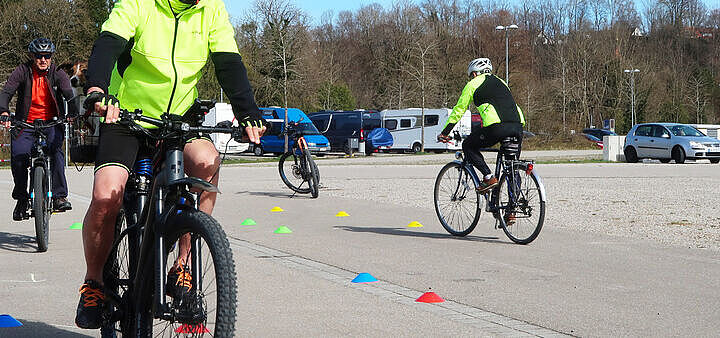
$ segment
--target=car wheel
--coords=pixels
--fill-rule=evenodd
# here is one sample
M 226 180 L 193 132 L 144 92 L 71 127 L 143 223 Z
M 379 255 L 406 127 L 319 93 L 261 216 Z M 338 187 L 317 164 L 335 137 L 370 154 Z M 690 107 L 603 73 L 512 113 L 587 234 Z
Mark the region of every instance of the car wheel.
M 257 156 L 261 156 L 265 153 L 260 145 L 255 145 L 253 151 L 253 153 Z
M 672 160 L 670 159 L 660 159 L 658 160 L 662 163 L 666 163 L 665 164 L 670 162 Z
M 634 148 L 630 146 L 631 147 L 626 147 L 624 151 L 625 158 L 627 163 L 634 163 L 638 162 L 637 152 Z
M 720 159 L 710 159 L 710 162 L 714 164 L 720 163 Z
M 681 164 L 685 162 L 686 156 L 685 152 L 681 147 L 677 146 L 672 150 L 672 157 L 674 161 L 678 164 Z
M 416 154 L 419 153 L 422 149 L 422 145 L 420 143 L 417 143 L 413 144 L 411 151 Z

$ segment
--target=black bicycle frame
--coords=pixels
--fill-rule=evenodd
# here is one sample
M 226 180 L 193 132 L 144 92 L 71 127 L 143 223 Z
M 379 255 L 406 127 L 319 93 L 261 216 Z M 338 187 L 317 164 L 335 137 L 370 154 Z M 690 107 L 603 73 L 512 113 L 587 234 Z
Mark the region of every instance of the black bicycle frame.
M 519 155 L 519 151 L 507 151 L 503 149 L 491 148 L 482 148 L 478 151 L 485 152 L 492 152 L 497 153 L 494 176 L 500 178 L 504 167 L 506 173 L 513 173 L 512 166 L 510 171 L 503 165 L 503 161 L 511 161 L 511 167 L 512 165 L 512 161 L 518 160 L 515 155 Z M 468 156 L 463 156 L 462 161 L 455 161 L 468 171 L 476 186 L 480 186 L 481 180 Z M 493 192 L 486 210 L 494 213 L 499 211 L 499 210 L 508 208 L 508 206 L 503 207 L 499 205 L 499 195 Z M 460 174 L 457 189 L 459 190 L 462 178 L 462 174 Z M 508 184 L 514 184 L 514 177 L 509 177 Z M 514 199 L 512 195 L 514 189 L 509 189 L 511 195 L 509 200 L 513 201 Z
M 185 177 L 183 156 L 184 138 L 179 137 L 162 141 L 165 146 L 163 161 L 152 183 L 152 190 L 148 198 L 144 202 L 139 200 L 138 204 L 141 217 L 140 222 L 144 227 L 136 272 L 133 284 L 136 288 L 132 295 L 136 310 L 143 310 L 148 308 L 151 291 L 155 290 L 152 307 L 154 317 L 167 320 L 172 319 L 165 293 L 167 264 L 165 256 L 169 249 L 165 234 L 169 233 L 171 224 L 166 223 L 167 218 L 172 214 L 187 208 L 185 201 L 191 202 L 193 208 L 198 209 L 198 199 L 196 195 L 190 192 L 188 188 L 192 187 L 210 192 L 218 192 L 217 188 L 212 184 L 198 178 L 190 177 Z M 201 258 L 200 241 L 197 237 L 191 239 L 191 247 L 190 252 L 193 276 L 200 282 L 200 264 Z M 149 287 L 154 279 L 154 288 Z M 168 202 L 173 203 L 168 208 Z M 150 205 L 149 209 L 143 206 Z

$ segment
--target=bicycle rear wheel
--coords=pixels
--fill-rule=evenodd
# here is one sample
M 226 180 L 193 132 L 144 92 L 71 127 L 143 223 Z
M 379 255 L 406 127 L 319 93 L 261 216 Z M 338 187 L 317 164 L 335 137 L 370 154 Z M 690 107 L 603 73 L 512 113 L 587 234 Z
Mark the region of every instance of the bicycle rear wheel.
M 520 244 L 528 244 L 535 240 L 539 234 L 544 223 L 545 211 L 545 202 L 541 199 L 540 188 L 539 184 L 534 176 L 523 170 L 514 169 L 514 179 L 504 174 L 499 181 L 498 192 L 500 211 L 500 222 L 503 229 L 508 238 L 514 242 Z
M 481 197 L 476 190 L 476 184 L 469 171 L 456 162 L 451 162 L 444 166 L 440 171 L 435 182 L 434 195 L 434 201 L 436 213 L 443 227 L 451 234 L 455 236 L 465 236 L 472 232 L 476 226 L 481 214 L 480 203 Z
M 310 187 L 312 197 L 317 198 L 319 194 L 319 170 L 312 157 L 308 152 L 304 157 L 307 163 L 306 167 L 309 169 L 310 177 L 308 182 Z
M 38 247 L 38 252 L 46 252 L 48 248 L 49 236 L 49 222 L 51 211 L 51 199 L 49 195 L 49 186 L 47 177 L 44 168 L 40 166 L 36 166 L 33 170 L 33 209 L 37 243 Z
M 225 233 L 218 222 L 210 216 L 202 212 L 194 210 L 187 210 L 170 216 L 167 221 L 173 231 L 166 236 L 167 249 L 166 262 L 167 267 L 166 276 L 176 262 L 184 263 L 191 272 L 191 289 L 178 299 L 174 299 L 170 302 L 173 320 L 154 319 L 148 333 L 152 333 L 151 337 L 198 337 L 202 336 L 213 337 L 229 337 L 234 335 L 236 312 L 236 282 L 235 267 L 230 247 Z
M 289 152 L 282 155 L 279 162 L 279 171 L 282 181 L 292 190 L 296 192 L 305 194 L 311 192 L 310 185 L 303 187 L 305 181 L 306 183 L 303 166 L 306 164 L 301 162 L 301 156 L 295 155 L 293 152 Z

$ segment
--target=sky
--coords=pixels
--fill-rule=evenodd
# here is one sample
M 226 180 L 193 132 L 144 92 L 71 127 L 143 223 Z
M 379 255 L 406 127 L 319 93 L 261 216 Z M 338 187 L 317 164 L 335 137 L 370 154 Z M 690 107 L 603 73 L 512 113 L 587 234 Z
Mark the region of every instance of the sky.
M 373 3 L 377 3 L 388 9 L 395 0 L 362 0 L 358 1 L 350 0 L 294 0 L 295 4 L 312 17 L 312 22 L 317 24 L 321 17 L 326 11 L 331 10 L 336 14 L 341 11 L 346 10 L 355 10 L 365 5 Z M 245 12 L 251 8 L 254 0 L 224 0 L 231 16 L 238 19 L 243 17 Z M 703 0 L 707 7 L 711 9 L 720 8 L 720 0 Z M 635 0 L 635 4 L 642 4 L 644 0 Z M 507 2 L 513 3 L 520 2 L 517 0 L 511 0 Z M 419 4 L 420 0 L 410 0 Z
M 346 10 L 355 10 L 365 5 L 375 3 L 381 4 L 384 7 L 390 7 L 394 1 L 392 0 L 379 0 L 369 1 L 363 0 L 359 1 L 347 0 L 295 0 L 294 3 L 313 18 L 313 22 L 317 22 L 325 12 L 331 10 L 336 14 L 341 11 Z M 254 0 L 225 0 L 227 9 L 231 16 L 238 18 L 243 17 L 245 12 L 251 8 Z

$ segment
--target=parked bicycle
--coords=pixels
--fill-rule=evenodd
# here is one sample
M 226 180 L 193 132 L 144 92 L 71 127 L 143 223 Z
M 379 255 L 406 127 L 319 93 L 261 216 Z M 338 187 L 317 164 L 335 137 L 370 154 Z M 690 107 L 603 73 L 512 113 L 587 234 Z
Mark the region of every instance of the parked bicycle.
M 28 209 L 25 213 L 26 216 L 34 218 L 36 236 L 36 240 L 38 247 L 38 252 L 46 252 L 48 248 L 49 238 L 49 222 L 52 211 L 52 195 L 51 168 L 47 136 L 43 130 L 65 123 L 65 119 L 61 119 L 50 121 L 38 119 L 31 124 L 23 121 L 16 120 L 12 120 L 10 116 L 0 116 L 0 121 L 3 122 L 11 121 L 14 129 L 21 133 L 25 130 L 30 130 L 33 134 L 33 144 L 30 155 L 31 159 L 30 180 L 29 189 L 30 203 L 28 203 Z
M 320 179 L 319 170 L 313 159 L 307 143 L 304 137 L 304 132 L 301 127 L 302 123 L 292 122 L 287 125 L 287 130 L 282 131 L 281 135 L 287 135 L 293 141 L 291 149 L 282 155 L 279 162 L 279 170 L 280 176 L 284 183 L 292 190 L 296 192 L 305 194 L 310 193 L 313 198 L 317 198 L 319 194 L 319 181 Z M 307 182 L 307 187 L 302 186 Z
M 480 194 L 476 189 L 479 185 L 480 179 L 469 159 L 464 157 L 462 152 L 455 153 L 457 160 L 446 164 L 437 176 L 434 189 L 434 202 L 437 215 L 444 228 L 451 234 L 457 236 L 465 236 L 472 232 L 478 223 L 482 210 L 492 213 L 496 221 L 495 228 L 501 227 L 509 239 L 518 244 L 527 244 L 536 239 L 542 228 L 545 216 L 546 193 L 541 178 L 534 169 L 534 160 L 520 160 L 520 139 L 513 137 L 502 139 L 500 149 L 488 148 L 480 151 L 497 153 L 495 177 L 500 177 L 498 187 L 485 194 Z
M 183 148 L 190 138 L 215 133 L 229 133 L 239 142 L 243 131 L 228 122 L 212 127 L 193 127 L 176 115 L 163 114 L 160 120 L 144 116 L 139 109 L 133 112 L 122 110 L 119 122 L 157 142 L 153 155 L 147 156 L 139 155 L 128 181 L 124 195 L 123 206 L 116 220 L 114 245 L 104 267 L 104 279 L 106 294 L 105 324 L 101 330 L 103 337 L 113 337 L 118 330 L 124 337 L 199 336 L 231 337 L 234 333 L 236 298 L 235 268 L 231 250 L 225 232 L 214 218 L 198 209 L 199 194 L 203 192 L 218 192 L 217 186 L 198 178 L 184 176 Z M 167 274 L 174 264 L 180 261 L 191 271 L 192 285 L 188 293 L 168 299 L 166 287 Z M 214 106 L 214 101 L 198 101 L 195 110 L 187 113 L 201 121 L 206 113 Z M 158 127 L 152 131 L 139 127 L 137 121 Z

